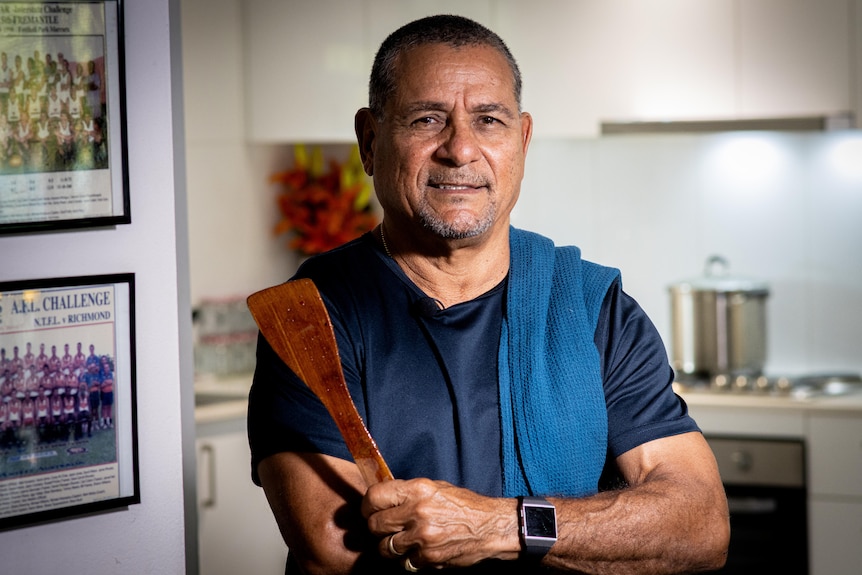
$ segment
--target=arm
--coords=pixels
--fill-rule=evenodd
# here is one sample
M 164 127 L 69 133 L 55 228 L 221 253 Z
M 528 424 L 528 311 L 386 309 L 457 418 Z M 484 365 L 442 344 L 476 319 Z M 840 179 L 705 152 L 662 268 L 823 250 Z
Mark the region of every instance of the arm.
M 543 563 L 556 570 L 592 573 L 676 573 L 719 568 L 725 560 L 729 534 L 726 500 L 712 453 L 700 433 L 688 433 L 649 442 L 620 456 L 616 462 L 631 487 L 582 499 L 551 499 L 557 508 L 559 538 Z M 440 482 L 414 480 L 389 482 L 371 487 L 362 505 L 371 531 L 382 539 L 379 548 L 382 555 L 391 557 L 385 537 L 396 532 L 392 545 L 400 552 L 408 550 L 414 566 L 464 566 L 489 557 L 513 559 L 519 550 L 515 500 L 489 498 Z
M 560 507 L 561 537 L 546 559 L 549 565 L 579 569 L 591 573 L 668 573 L 693 572 L 720 568 L 725 562 L 729 536 L 729 519 L 726 499 L 713 455 L 701 434 L 694 432 L 648 442 L 624 454 L 617 459 L 621 471 L 631 487 L 621 490 L 602 493 L 592 498 L 565 502 Z
M 373 549 L 376 540 L 371 539 L 359 510 L 359 506 L 365 486 L 358 468 L 353 462 L 321 454 L 284 452 L 273 455 L 260 462 L 258 469 L 260 480 L 284 540 L 303 571 L 309 575 L 326 574 L 330 575 L 351 573 L 357 565 L 362 549 Z

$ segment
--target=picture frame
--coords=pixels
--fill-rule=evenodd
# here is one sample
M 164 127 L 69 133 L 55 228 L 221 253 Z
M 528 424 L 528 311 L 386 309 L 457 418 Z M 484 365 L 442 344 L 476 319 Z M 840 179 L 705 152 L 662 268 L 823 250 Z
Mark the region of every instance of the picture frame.
M 0 283 L 0 530 L 111 509 L 140 503 L 136 403 L 134 274 L 128 273 Z
M 0 234 L 9 234 L 119 225 L 131 223 L 126 130 L 123 30 L 123 6 L 121 0 L 12 1 L 0 0 Z

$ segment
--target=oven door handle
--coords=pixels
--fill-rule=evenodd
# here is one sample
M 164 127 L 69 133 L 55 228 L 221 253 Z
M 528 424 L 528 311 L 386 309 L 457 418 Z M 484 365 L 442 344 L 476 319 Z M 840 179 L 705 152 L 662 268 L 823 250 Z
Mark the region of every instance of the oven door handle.
M 778 507 L 778 503 L 775 498 L 767 497 L 752 497 L 730 496 L 727 498 L 730 514 L 761 515 L 775 513 Z

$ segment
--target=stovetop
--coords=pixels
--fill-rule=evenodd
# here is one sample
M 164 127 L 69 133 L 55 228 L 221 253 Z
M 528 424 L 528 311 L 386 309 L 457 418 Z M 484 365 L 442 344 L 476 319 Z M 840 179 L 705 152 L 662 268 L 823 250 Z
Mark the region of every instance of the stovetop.
M 784 397 L 792 399 L 802 399 L 825 396 L 839 396 L 862 391 L 862 378 L 859 374 L 847 373 L 838 374 L 820 374 L 800 376 L 749 374 L 721 374 L 703 376 L 679 374 L 674 383 L 675 391 L 682 393 L 698 393 L 763 396 L 768 397 Z

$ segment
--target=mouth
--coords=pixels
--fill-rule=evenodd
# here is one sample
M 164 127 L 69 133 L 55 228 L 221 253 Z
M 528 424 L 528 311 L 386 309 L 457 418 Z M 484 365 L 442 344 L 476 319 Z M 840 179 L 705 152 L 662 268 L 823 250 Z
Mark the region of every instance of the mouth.
M 442 191 L 457 192 L 461 191 L 465 192 L 469 192 L 474 191 L 481 188 L 472 185 L 450 184 L 441 184 L 429 183 L 429 187 Z
M 440 180 L 432 178 L 428 182 L 428 187 L 445 192 L 461 192 L 468 193 L 488 189 L 488 184 L 485 180 L 460 181 Z

